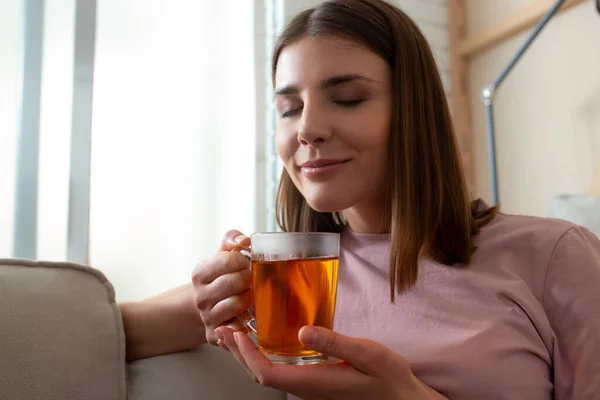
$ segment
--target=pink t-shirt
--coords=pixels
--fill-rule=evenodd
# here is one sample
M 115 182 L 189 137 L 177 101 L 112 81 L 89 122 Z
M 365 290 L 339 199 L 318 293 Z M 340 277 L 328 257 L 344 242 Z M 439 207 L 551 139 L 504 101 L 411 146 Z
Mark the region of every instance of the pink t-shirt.
M 468 268 L 450 267 L 425 259 L 421 266 L 417 285 L 390 304 L 388 264 L 389 235 L 359 234 L 347 231 L 342 235 L 338 292 L 334 329 L 342 334 L 376 340 L 407 359 L 417 377 L 452 400 L 506 399 L 510 400 L 583 399 L 600 399 L 600 241 L 587 230 L 564 221 L 499 214 L 476 238 L 477 249 Z

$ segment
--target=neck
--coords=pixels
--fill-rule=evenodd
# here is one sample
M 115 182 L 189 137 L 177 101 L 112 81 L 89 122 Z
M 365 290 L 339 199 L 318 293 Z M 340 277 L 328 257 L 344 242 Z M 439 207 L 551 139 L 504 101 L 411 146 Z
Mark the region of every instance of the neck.
M 353 232 L 360 233 L 389 233 L 389 222 L 383 212 L 384 208 L 381 201 L 373 201 L 368 204 L 363 204 L 344 210 L 343 215 L 347 222 L 349 227 Z

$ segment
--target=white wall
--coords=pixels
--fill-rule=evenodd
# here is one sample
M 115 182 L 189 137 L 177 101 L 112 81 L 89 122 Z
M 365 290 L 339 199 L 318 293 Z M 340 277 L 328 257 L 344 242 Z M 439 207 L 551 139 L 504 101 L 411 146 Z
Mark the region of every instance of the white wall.
M 545 215 L 548 202 L 553 196 L 563 193 L 586 193 L 594 166 L 600 151 L 600 46 L 600 16 L 591 1 L 586 1 L 553 18 L 504 82 L 498 91 L 495 103 L 500 199 L 504 210 L 508 212 L 537 215 Z M 480 89 L 493 81 L 528 35 L 529 31 L 520 34 L 474 57 L 470 67 L 470 94 L 474 149 L 475 181 L 477 194 L 489 200 L 490 192 L 484 110 L 479 98 Z M 510 0 L 499 2 L 495 0 L 468 0 L 469 32 L 476 32 L 482 27 L 518 10 L 533 0 Z

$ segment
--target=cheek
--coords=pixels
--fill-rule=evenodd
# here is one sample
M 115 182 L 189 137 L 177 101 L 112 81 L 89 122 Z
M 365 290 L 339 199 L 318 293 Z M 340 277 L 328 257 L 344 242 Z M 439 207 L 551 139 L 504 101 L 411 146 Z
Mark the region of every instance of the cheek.
M 382 116 L 378 118 L 376 113 L 372 113 L 359 120 L 355 121 L 352 126 L 347 129 L 353 133 L 346 138 L 349 145 L 357 149 L 366 156 L 371 157 L 380 157 L 387 153 L 391 137 L 391 128 L 385 114 L 378 114 Z
M 278 123 L 277 129 L 275 137 L 275 145 L 276 151 L 279 156 L 285 164 L 289 163 L 291 158 L 293 157 L 297 149 L 298 144 L 295 136 L 291 132 L 290 130 L 283 127 Z
M 371 134 L 364 138 L 368 143 L 367 145 L 380 154 L 387 153 L 391 140 L 391 114 L 387 108 L 382 106 L 378 113 L 371 113 L 372 118 L 369 124 L 372 127 Z

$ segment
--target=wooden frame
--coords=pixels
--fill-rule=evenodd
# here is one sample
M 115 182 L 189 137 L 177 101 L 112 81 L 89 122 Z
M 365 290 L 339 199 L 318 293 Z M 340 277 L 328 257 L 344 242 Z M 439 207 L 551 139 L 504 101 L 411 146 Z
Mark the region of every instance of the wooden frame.
M 470 57 L 529 28 L 533 27 L 537 23 L 553 4 L 555 0 L 536 0 L 514 13 L 489 26 L 474 34 L 469 35 L 463 39 L 459 45 L 459 51 L 462 56 L 466 57 Z M 558 11 L 559 13 L 587 0 L 566 0 Z
M 456 133 L 461 150 L 465 171 L 470 185 L 474 184 L 474 172 L 472 144 L 473 140 L 471 126 L 468 79 L 469 58 L 535 25 L 555 2 L 555 0 L 536 0 L 510 15 L 484 28 L 478 32 L 467 34 L 466 23 L 466 6 L 467 0 L 448 0 L 448 21 L 451 85 L 450 91 L 451 105 Z M 558 11 L 560 13 L 576 5 L 590 0 L 566 0 Z
M 471 119 L 470 112 L 468 78 L 468 58 L 460 53 L 460 45 L 466 37 L 467 30 L 466 19 L 466 0 L 448 0 L 448 30 L 449 36 L 450 80 L 451 87 L 450 92 L 450 104 L 455 130 L 461 153 L 468 184 L 473 185 L 474 171 L 472 153 Z

